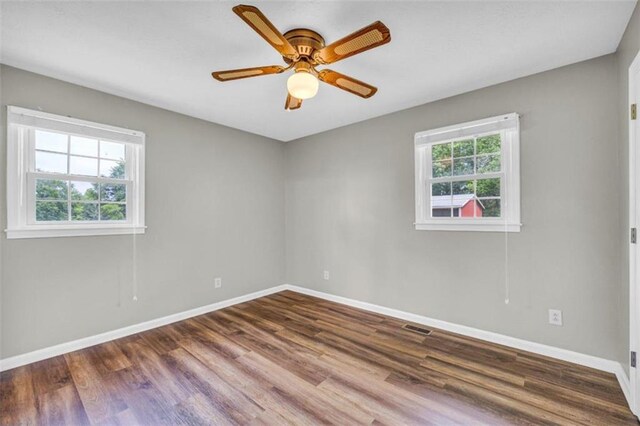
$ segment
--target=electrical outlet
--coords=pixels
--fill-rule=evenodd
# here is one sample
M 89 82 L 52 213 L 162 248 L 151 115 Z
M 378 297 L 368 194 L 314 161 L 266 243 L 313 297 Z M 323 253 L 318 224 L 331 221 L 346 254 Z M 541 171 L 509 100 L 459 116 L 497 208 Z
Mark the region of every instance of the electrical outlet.
M 549 324 L 560 326 L 562 326 L 562 312 L 561 310 L 553 309 L 549 309 L 548 313 L 549 315 Z
M 216 288 L 220 288 L 222 285 L 222 278 L 219 277 L 214 279 L 214 287 Z
M 324 271 L 323 272 L 323 279 L 325 280 L 329 280 L 330 278 L 330 272 L 326 270 Z

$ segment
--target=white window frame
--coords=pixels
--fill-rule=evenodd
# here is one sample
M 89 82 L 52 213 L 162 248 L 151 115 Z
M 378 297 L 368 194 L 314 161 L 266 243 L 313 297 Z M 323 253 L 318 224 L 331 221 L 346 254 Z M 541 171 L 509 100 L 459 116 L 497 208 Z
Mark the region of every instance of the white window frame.
M 129 234 L 143 234 L 145 230 L 145 134 L 141 132 L 43 112 L 14 106 L 7 106 L 7 227 L 5 231 L 8 239 Z M 84 221 L 60 223 L 35 221 L 35 178 L 46 178 L 61 179 L 61 174 L 35 172 L 34 162 L 35 146 L 34 130 L 43 130 L 125 144 L 126 170 L 126 180 L 72 175 L 72 180 L 79 181 L 125 183 L 127 187 L 127 212 L 125 221 Z M 66 179 L 70 175 L 62 175 Z
M 519 148 L 520 140 L 519 117 L 517 112 L 484 119 L 415 133 L 415 230 L 508 232 L 520 232 L 520 171 Z M 431 150 L 433 145 L 495 133 L 501 133 L 501 172 L 477 175 L 454 176 L 443 181 L 450 181 L 497 177 L 501 177 L 501 218 L 445 217 L 431 217 L 431 182 L 439 180 L 432 178 L 432 159 Z

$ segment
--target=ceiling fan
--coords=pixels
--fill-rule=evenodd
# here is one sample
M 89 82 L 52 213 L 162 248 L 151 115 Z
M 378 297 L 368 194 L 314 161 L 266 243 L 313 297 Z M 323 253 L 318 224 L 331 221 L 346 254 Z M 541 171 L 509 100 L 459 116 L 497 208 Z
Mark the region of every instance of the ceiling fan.
M 294 72 L 287 81 L 288 92 L 285 104 L 285 110 L 294 110 L 300 108 L 304 99 L 312 98 L 318 92 L 319 80 L 364 98 L 368 98 L 376 94 L 377 88 L 359 80 L 328 69 L 317 71 L 316 66 L 330 64 L 387 43 L 391 40 L 390 31 L 382 22 L 378 21 L 326 46 L 323 37 L 316 32 L 305 28 L 297 28 L 281 34 L 257 7 L 246 5 L 237 5 L 232 10 L 283 56 L 286 66 L 275 65 L 213 72 L 212 76 L 220 82 L 272 74 L 280 74 L 293 68 Z

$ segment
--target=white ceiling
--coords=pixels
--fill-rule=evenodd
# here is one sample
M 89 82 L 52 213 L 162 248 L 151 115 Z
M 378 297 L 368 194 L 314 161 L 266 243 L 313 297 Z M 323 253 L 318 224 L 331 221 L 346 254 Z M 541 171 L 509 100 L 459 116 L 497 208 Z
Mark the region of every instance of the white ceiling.
M 391 29 L 392 43 L 331 65 L 330 68 L 378 86 L 380 91 L 372 98 L 365 100 L 324 84 L 316 97 L 303 103 L 302 110 L 287 112 L 283 110 L 288 74 L 267 76 L 221 83 L 211 79 L 210 71 L 282 63 L 279 54 L 230 10 L 237 3 L 218 2 L 1 2 L 1 62 L 10 65 L 232 127 L 284 141 L 291 140 L 479 88 L 610 53 L 615 51 L 635 5 L 634 1 L 467 2 L 320 2 L 248 2 L 258 6 L 282 33 L 297 26 L 319 31 L 328 43 L 379 19 Z

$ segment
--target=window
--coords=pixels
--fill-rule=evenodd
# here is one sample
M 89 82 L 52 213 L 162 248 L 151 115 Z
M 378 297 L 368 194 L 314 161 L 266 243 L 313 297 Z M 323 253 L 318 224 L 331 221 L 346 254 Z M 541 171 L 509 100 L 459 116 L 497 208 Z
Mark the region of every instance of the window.
M 520 232 L 519 139 L 519 116 L 514 113 L 423 132 L 415 134 L 416 184 L 416 230 L 493 231 Z
M 7 195 L 8 221 L 7 238 L 25 238 L 117 234 L 144 233 L 144 133 L 11 106 L 8 108 Z

